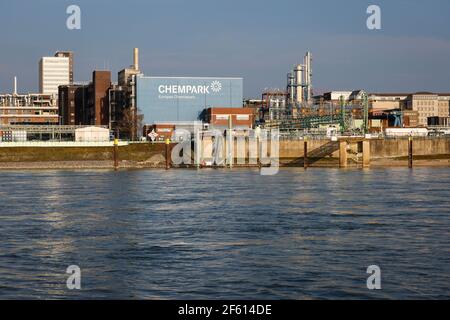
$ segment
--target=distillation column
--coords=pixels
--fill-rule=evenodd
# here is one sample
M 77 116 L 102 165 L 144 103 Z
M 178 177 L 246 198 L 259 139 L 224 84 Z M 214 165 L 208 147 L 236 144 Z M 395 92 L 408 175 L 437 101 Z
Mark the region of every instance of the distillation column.
M 300 64 L 295 67 L 294 71 L 295 83 L 295 101 L 298 105 L 299 104 L 303 103 L 304 99 L 303 90 L 303 80 L 304 66 Z
M 312 57 L 310 52 L 307 52 L 304 58 L 304 79 L 305 79 L 304 83 L 305 89 L 305 97 L 304 99 L 308 102 L 310 102 L 312 98 Z

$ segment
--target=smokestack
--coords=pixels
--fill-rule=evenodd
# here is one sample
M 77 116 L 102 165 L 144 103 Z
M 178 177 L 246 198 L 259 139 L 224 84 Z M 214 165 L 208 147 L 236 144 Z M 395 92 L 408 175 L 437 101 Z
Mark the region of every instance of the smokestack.
M 14 79 L 13 92 L 14 95 L 17 95 L 17 78 L 15 75 Z
M 138 48 L 134 48 L 134 68 L 135 70 L 139 70 L 139 50 Z

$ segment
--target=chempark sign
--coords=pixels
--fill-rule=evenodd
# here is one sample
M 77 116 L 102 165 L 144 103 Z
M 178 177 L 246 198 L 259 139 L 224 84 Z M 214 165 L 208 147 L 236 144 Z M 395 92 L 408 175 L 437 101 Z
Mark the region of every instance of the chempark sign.
M 167 85 L 158 85 L 158 92 L 161 94 L 210 94 L 211 92 L 215 93 L 219 93 L 222 89 L 222 83 L 219 81 L 214 81 L 209 85 L 177 85 L 173 84 Z
M 136 99 L 138 107 L 144 115 L 144 123 L 149 124 L 156 122 L 185 121 L 197 121 L 200 115 L 205 109 L 215 107 L 242 108 L 243 100 L 243 78 L 197 77 L 154 77 L 138 76 L 136 80 Z

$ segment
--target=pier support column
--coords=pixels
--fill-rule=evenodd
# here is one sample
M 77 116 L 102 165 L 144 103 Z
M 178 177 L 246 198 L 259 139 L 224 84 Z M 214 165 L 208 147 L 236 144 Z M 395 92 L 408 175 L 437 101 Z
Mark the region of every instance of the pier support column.
M 235 146 L 237 162 L 238 165 L 245 165 L 247 157 L 247 153 L 246 148 L 247 140 L 245 136 L 238 136 L 235 140 Z
M 200 164 L 202 163 L 203 155 L 202 148 L 203 150 L 203 142 L 201 137 L 200 130 L 196 129 L 194 135 L 195 135 L 194 146 L 194 164 L 197 169 L 200 168 Z
M 365 168 L 370 167 L 370 141 L 368 140 L 364 140 L 363 143 L 362 152 L 363 150 L 363 167 Z
M 170 151 L 171 153 L 170 143 L 170 139 L 166 139 L 165 144 L 165 156 L 166 166 L 166 170 L 169 170 L 170 168 L 171 156 Z
M 213 161 L 213 145 L 212 138 L 210 137 L 203 137 L 203 139 L 201 141 L 202 146 L 201 148 L 202 156 L 202 160 L 201 165 L 203 162 L 203 160 L 209 161 Z
M 249 142 L 248 146 L 249 150 L 249 164 L 253 165 L 257 165 L 258 163 L 258 140 L 256 137 L 249 137 Z
M 339 144 L 339 160 L 340 168 L 346 168 L 347 166 L 347 142 L 345 141 L 340 141 Z
M 308 142 L 306 136 L 304 139 L 304 169 L 306 170 L 308 167 Z
M 119 168 L 119 132 L 117 128 L 115 131 L 114 137 L 113 150 L 114 169 L 117 171 Z
M 408 142 L 408 166 L 411 170 L 413 167 L 413 141 L 412 137 L 409 137 Z
M 116 137 L 114 140 L 113 152 L 114 168 L 117 171 L 119 169 L 118 150 L 118 144 L 119 146 L 118 140 Z
M 229 167 L 230 168 L 232 168 L 234 163 L 234 138 L 231 131 L 227 131 L 226 141 L 225 145 L 226 163 Z

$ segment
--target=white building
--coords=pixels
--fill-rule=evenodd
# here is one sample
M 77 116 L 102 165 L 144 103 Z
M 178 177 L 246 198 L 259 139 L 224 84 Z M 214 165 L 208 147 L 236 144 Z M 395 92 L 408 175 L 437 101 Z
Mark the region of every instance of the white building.
M 81 128 L 75 130 L 75 141 L 78 142 L 106 142 L 110 141 L 110 133 L 109 129 L 98 127 L 93 126 L 89 127 Z
M 40 60 L 39 67 L 39 85 L 40 93 L 45 94 L 54 94 L 56 97 L 58 94 L 58 87 L 61 85 L 70 85 L 70 61 L 69 57 L 44 57 Z

